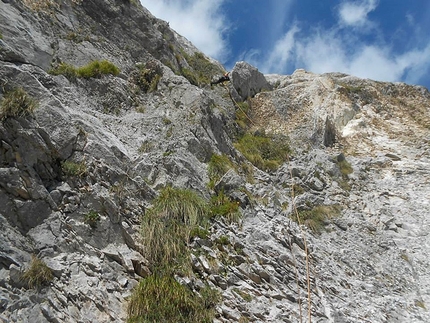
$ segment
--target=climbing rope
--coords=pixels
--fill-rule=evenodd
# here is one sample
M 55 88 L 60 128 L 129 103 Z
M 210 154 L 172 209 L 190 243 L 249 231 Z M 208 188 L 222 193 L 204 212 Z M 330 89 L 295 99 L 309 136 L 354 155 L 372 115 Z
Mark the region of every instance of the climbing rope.
M 304 231 L 303 232 L 302 224 L 294 200 L 295 197 L 294 192 L 294 184 L 291 180 L 291 191 L 292 205 L 303 240 L 304 250 L 305 254 L 306 270 L 307 290 L 308 302 L 308 319 L 309 323 L 311 323 L 312 306 L 311 301 L 311 293 L 310 270 L 310 266 L 308 249 L 307 242 Z M 293 178 L 292 171 L 289 158 L 287 154 L 288 167 L 291 179 Z M 302 310 L 301 306 L 300 297 L 299 298 L 300 318 L 300 322 L 302 322 Z M 299 287 L 298 276 L 297 278 L 297 284 Z M 293 254 L 294 260 L 295 258 Z
M 300 323 L 303 323 L 302 307 L 301 296 L 299 280 L 299 273 L 297 264 L 297 260 L 293 252 L 291 252 L 292 256 L 295 270 L 295 276 L 297 289 L 298 301 L 299 309 L 299 313 Z M 292 243 L 291 239 L 288 239 L 290 250 L 292 251 L 293 247 L 292 248 Z
M 240 110 L 253 125 L 255 125 L 255 124 L 252 120 L 240 106 L 235 100 L 232 95 L 230 90 L 223 82 L 222 84 L 225 89 L 226 89 L 228 93 L 230 98 L 235 106 L 240 109 Z

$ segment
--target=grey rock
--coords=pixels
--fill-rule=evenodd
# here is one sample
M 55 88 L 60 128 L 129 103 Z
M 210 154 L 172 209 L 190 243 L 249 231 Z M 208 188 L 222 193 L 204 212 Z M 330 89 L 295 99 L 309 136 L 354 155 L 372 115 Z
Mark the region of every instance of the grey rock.
M 233 86 L 243 101 L 247 99 L 248 97 L 252 97 L 263 90 L 270 90 L 273 88 L 266 79 L 265 76 L 254 67 L 246 62 L 242 61 L 236 63 L 231 73 L 231 77 Z

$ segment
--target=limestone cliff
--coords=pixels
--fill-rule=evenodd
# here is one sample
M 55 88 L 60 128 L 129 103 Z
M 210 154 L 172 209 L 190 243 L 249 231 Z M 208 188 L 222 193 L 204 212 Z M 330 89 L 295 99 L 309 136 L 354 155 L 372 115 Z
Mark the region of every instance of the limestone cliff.
M 207 201 L 220 196 L 239 205 L 240 220 L 213 216 L 205 236 L 194 236 L 186 245 L 191 251 L 191 273 L 177 272 L 175 279 L 198 295 L 206 284 L 222 295 L 215 305 L 214 322 L 430 322 L 429 261 L 429 194 L 430 93 L 423 87 L 365 80 L 338 73 L 318 75 L 299 69 L 291 75 L 264 75 L 245 62 L 238 62 L 231 73 L 231 83 L 210 87 L 210 80 L 224 73 L 223 65 L 204 55 L 166 23 L 154 17 L 135 0 L 1 0 L 0 5 L 0 217 L 0 318 L 6 322 L 127 322 L 127 307 L 138 282 L 154 274 L 154 267 L 143 244 L 142 221 L 164 187 L 190 189 Z M 44 281 L 29 280 L 29 268 L 39 260 L 53 275 Z M 225 171 L 213 177 L 214 156 L 221 158 Z M 261 145 L 259 152 L 249 150 Z M 253 140 L 247 148 L 245 139 Z

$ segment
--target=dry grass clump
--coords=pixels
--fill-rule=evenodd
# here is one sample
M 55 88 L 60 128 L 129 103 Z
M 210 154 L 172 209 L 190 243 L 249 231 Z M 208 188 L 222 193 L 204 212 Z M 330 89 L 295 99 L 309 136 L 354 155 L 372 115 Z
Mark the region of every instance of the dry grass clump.
M 42 260 L 38 258 L 33 256 L 29 267 L 22 276 L 22 279 L 27 282 L 28 286 L 31 288 L 37 288 L 43 285 L 47 284 L 53 280 L 53 275 L 52 271 Z
M 54 0 L 23 0 L 23 3 L 29 8 L 34 11 L 45 12 L 47 12 L 53 9 L 58 9 L 59 7 L 59 3 L 58 3 Z
M 27 92 L 21 88 L 17 88 L 6 92 L 0 104 L 0 119 L 3 120 L 9 117 L 24 117 L 32 114 L 37 107 L 37 102 L 27 94 Z

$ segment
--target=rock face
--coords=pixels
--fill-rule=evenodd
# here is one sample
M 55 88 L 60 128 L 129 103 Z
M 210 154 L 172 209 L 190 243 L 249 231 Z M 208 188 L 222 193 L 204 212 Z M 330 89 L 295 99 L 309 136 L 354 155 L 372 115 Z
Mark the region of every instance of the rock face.
M 398 83 L 373 82 L 338 73 L 318 75 L 299 69 L 291 75 L 264 75 L 245 62 L 238 62 L 232 71 L 230 88 L 208 85 L 210 78 L 223 72 L 223 66 L 207 57 L 135 1 L 99 0 L 30 1 L 2 0 L 0 10 L 0 98 L 2 106 L 0 128 L 0 319 L 5 322 L 127 322 L 127 301 L 138 281 L 152 274 L 141 241 L 140 222 L 161 188 L 170 186 L 194 190 L 207 200 L 221 192 L 240 205 L 241 221 L 212 220 L 208 237 L 191 240 L 193 275 L 176 278 L 196 291 L 207 283 L 220 292 L 222 297 L 216 308 L 216 322 L 429 322 L 430 295 L 429 197 L 430 94 L 426 88 Z M 244 112 L 229 98 L 246 101 L 247 132 L 286 139 L 293 151 L 279 168 L 269 171 L 255 168 L 236 147 L 243 130 L 239 115 Z M 112 62 L 120 72 L 81 77 L 52 71 L 61 66 L 82 67 L 95 60 Z M 35 256 L 43 261 L 53 274 L 52 280 L 33 289 L 23 277 Z M 12 115 L 5 102 L 20 87 L 35 104 L 34 112 Z M 225 156 L 235 165 L 221 175 L 210 190 L 210 163 L 213 156 Z M 319 223 L 308 215 L 323 217 Z

